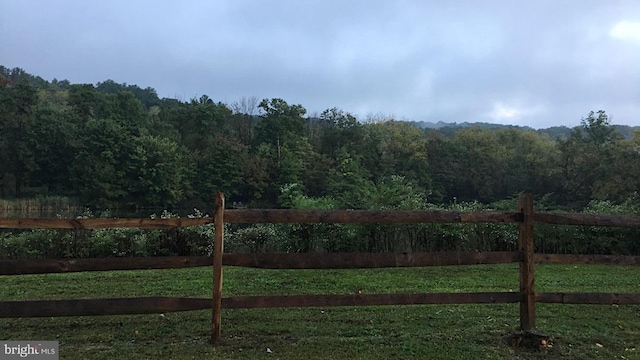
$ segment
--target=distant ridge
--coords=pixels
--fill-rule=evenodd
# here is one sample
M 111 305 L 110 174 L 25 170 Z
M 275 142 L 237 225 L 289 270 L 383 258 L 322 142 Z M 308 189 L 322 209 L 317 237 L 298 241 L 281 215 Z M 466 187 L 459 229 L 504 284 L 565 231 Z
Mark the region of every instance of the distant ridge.
M 471 123 L 467 122 L 457 123 L 458 122 L 448 123 L 440 121 L 436 123 L 420 121 L 421 122 L 410 122 L 415 126 L 420 128 L 429 129 L 438 129 L 446 127 L 463 128 L 476 127 L 488 129 L 495 129 L 508 127 L 515 128 L 535 130 L 531 128 L 524 126 L 509 125 L 489 123 L 483 122 L 477 122 Z
M 565 126 L 555 126 L 537 130 L 527 126 L 523 126 L 500 124 L 481 122 L 475 122 L 471 123 L 467 122 L 457 123 L 455 122 L 449 123 L 441 121 L 436 122 L 414 121 L 410 122 L 414 126 L 422 129 L 443 130 L 449 134 L 455 133 L 456 130 L 468 128 L 493 129 L 514 128 L 522 130 L 527 130 L 534 131 L 540 134 L 545 134 L 554 139 L 558 138 L 565 139 L 569 137 L 573 129 Z M 621 133 L 625 139 L 633 139 L 635 131 L 640 131 L 640 126 L 616 125 L 614 123 L 613 127 Z

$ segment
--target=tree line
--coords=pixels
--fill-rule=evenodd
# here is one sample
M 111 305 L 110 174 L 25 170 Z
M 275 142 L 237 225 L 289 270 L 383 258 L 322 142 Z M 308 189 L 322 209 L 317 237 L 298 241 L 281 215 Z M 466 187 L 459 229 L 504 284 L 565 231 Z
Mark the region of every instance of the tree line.
M 233 104 L 216 102 L 205 95 L 186 101 L 159 97 L 154 89 L 106 81 L 95 84 L 72 84 L 66 80 L 47 81 L 18 68 L 10 69 L 0 66 L 0 198 L 18 198 L 56 195 L 77 198 L 80 204 L 96 208 L 131 207 L 174 207 L 212 204 L 215 191 L 221 190 L 226 194 L 228 203 L 267 208 L 417 209 L 427 207 L 429 203 L 452 204 L 466 202 L 497 203 L 522 192 L 532 192 L 543 206 L 578 211 L 594 200 L 620 204 L 638 201 L 637 194 L 640 183 L 640 131 L 627 139 L 612 125 L 605 111 L 586 111 L 580 125 L 572 129 L 566 137 L 554 138 L 527 128 L 511 127 L 488 129 L 478 127 L 421 129 L 408 122 L 385 119 L 378 121 L 359 121 L 354 115 L 335 107 L 310 116 L 301 104 L 288 104 L 284 99 L 244 98 Z

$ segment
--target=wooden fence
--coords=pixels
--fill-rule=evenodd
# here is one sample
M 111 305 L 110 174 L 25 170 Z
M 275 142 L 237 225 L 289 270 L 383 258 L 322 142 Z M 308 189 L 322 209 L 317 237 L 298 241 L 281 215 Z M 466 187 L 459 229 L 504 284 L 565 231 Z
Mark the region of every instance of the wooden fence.
M 32 229 L 36 228 L 59 229 L 134 228 L 153 229 L 215 224 L 213 257 L 163 257 L 39 260 L 0 260 L 0 275 L 36 274 L 65 272 L 180 268 L 206 266 L 213 266 L 213 298 L 162 297 L 29 301 L 0 301 L 0 318 L 141 314 L 212 309 L 212 342 L 218 342 L 220 337 L 222 309 L 246 308 L 447 304 L 520 303 L 520 328 L 523 333 L 535 331 L 535 302 L 574 304 L 640 304 L 640 294 L 588 293 L 535 293 L 534 262 L 640 265 L 640 256 L 575 255 L 535 254 L 533 226 L 535 222 L 553 224 L 627 227 L 640 228 L 640 216 L 539 213 L 533 212 L 533 197 L 530 193 L 521 195 L 516 213 L 470 213 L 443 211 L 347 211 L 224 209 L 224 196 L 218 193 L 213 218 L 186 219 L 0 219 L 0 228 Z M 518 225 L 518 250 L 513 252 L 440 252 L 420 253 L 256 254 L 224 254 L 224 222 L 231 223 L 339 223 L 368 224 L 435 223 L 514 223 Z M 259 296 L 222 297 L 223 265 L 278 269 L 325 269 L 407 267 L 512 263 L 520 263 L 520 291 L 514 292 L 314 295 Z

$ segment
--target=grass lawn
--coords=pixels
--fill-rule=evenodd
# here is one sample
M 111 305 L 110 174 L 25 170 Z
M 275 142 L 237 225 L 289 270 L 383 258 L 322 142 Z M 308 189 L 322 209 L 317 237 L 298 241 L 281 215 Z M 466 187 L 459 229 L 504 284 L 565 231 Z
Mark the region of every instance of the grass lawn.
M 552 347 L 536 351 L 512 350 L 504 339 L 518 328 L 518 304 L 496 305 L 444 305 L 224 310 L 222 321 L 223 345 L 214 347 L 209 344 L 211 311 L 199 311 L 150 315 L 14 319 L 0 319 L 0 340 L 59 340 L 62 359 L 372 359 L 640 359 L 640 306 L 571 305 L 537 304 L 537 329 L 551 336 Z M 327 294 L 416 292 L 518 291 L 518 264 L 499 265 L 355 270 L 264 270 L 227 267 L 224 274 L 224 295 Z M 21 300 L 156 296 L 211 297 L 211 268 L 194 269 L 102 272 L 13 276 L 0 276 L 0 300 Z M 536 266 L 536 291 L 640 293 L 640 270 L 636 267 L 588 265 L 584 266 L 540 264 Z

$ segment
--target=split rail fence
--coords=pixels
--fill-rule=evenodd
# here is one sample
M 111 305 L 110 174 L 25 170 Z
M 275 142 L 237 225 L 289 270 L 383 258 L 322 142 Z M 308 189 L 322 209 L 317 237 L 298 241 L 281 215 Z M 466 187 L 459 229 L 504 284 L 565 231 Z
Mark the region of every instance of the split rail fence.
M 223 194 L 217 193 L 213 218 L 196 219 L 0 219 L 0 228 L 29 229 L 78 229 L 123 228 L 159 229 L 214 224 L 213 257 L 161 257 L 43 260 L 0 260 L 0 275 L 40 274 L 49 273 L 146 269 L 160 269 L 213 266 L 213 298 L 168 297 L 153 297 L 63 300 L 0 301 L 0 318 L 143 314 L 212 309 L 212 342 L 217 343 L 221 337 L 221 309 L 289 307 L 367 306 L 388 305 L 520 303 L 520 330 L 530 332 L 535 330 L 535 303 L 594 304 L 640 304 L 640 294 L 602 293 L 535 293 L 534 262 L 635 265 L 640 265 L 640 256 L 534 254 L 534 223 L 640 228 L 640 216 L 627 216 L 560 213 L 533 213 L 533 195 L 525 193 L 519 197 L 518 211 L 513 213 L 481 213 L 440 211 L 288 210 L 235 209 L 225 210 Z M 301 253 L 273 254 L 223 253 L 224 222 L 249 224 L 260 223 L 339 223 L 362 224 L 441 223 L 513 223 L 518 225 L 518 250 L 511 252 L 352 253 L 305 254 Z M 520 288 L 518 292 L 425 293 L 321 295 L 247 296 L 222 297 L 222 274 L 224 265 L 276 269 L 329 269 L 438 266 L 512 263 L 519 262 Z

